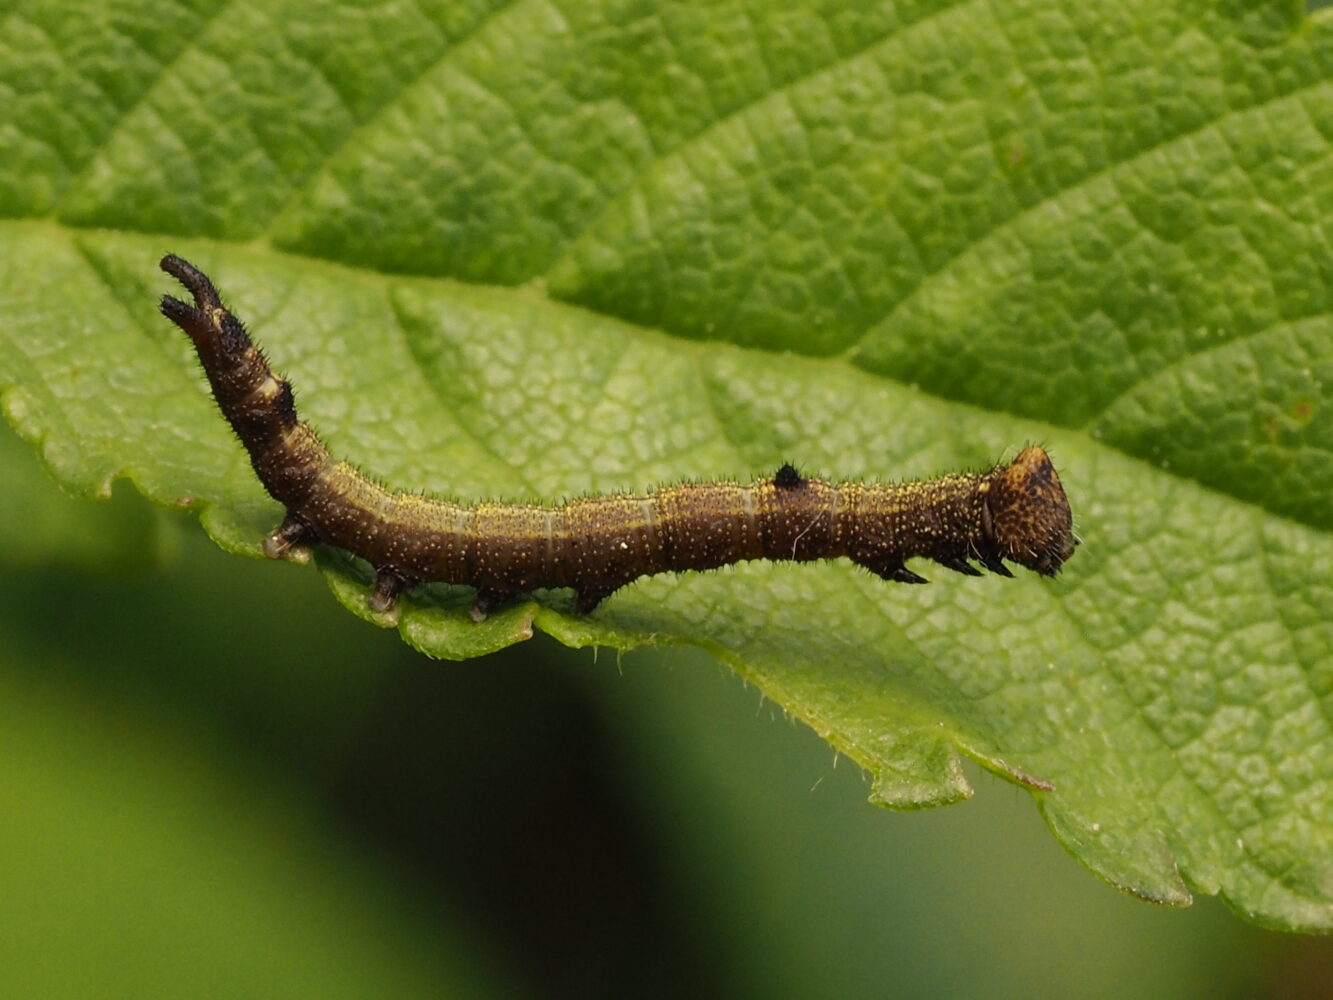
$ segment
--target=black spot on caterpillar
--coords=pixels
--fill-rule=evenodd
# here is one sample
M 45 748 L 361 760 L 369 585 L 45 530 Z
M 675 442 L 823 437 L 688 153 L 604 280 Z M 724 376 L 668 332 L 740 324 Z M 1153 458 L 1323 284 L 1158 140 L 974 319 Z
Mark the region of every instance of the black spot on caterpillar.
M 477 591 L 472 617 L 479 622 L 509 599 L 537 588 L 573 587 L 579 612 L 589 613 L 609 594 L 644 575 L 715 568 L 750 559 L 806 561 L 844 557 L 887 580 L 920 584 L 928 581 L 905 567 L 907 558 L 926 557 L 967 576 L 981 576 L 973 561 L 1001 576 L 1011 576 L 1004 559 L 1053 577 L 1074 551 L 1070 505 L 1045 450 L 1028 446 L 1013 461 L 979 474 L 952 474 L 928 481 L 876 484 L 803 478 L 791 464 L 749 485 L 726 482 L 681 484 L 648 494 L 587 497 L 556 506 L 490 503 L 467 505 L 386 490 L 331 454 L 310 427 L 298 418 L 289 384 L 276 376 L 237 318 L 224 307 L 210 278 L 183 259 L 167 254 L 159 265 L 192 293 L 194 305 L 164 295 L 160 311 L 191 337 L 220 409 L 240 438 L 267 493 L 287 508 L 284 520 L 264 541 L 265 554 L 278 559 L 304 543 L 326 543 L 367 560 L 377 571 L 369 607 L 387 612 L 406 587 L 433 581 L 470 585 Z
M 805 482 L 794 467 L 789 464 L 783 464 L 775 474 L 773 482 L 775 487 L 783 490 L 800 489 Z

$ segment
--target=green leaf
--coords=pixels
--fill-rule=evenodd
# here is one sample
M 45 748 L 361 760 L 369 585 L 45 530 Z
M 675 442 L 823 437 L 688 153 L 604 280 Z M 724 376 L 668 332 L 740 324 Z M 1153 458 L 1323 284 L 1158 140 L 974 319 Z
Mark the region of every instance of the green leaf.
M 965 798 L 959 752 L 1029 787 L 1056 836 L 1102 878 L 1149 899 L 1184 904 L 1193 890 L 1220 894 L 1245 916 L 1283 928 L 1333 928 L 1333 557 L 1329 209 L 1333 178 L 1333 19 L 1290 3 L 1074 2 L 791 4 L 438 4 L 356 11 L 308 4 L 161 12 L 142 0 L 111 5 L 31 4 L 6 16 L 0 52 L 0 375 L 5 413 L 67 487 L 91 493 L 124 475 L 154 500 L 194 506 L 221 545 L 250 553 L 279 516 L 205 392 L 186 343 L 156 312 L 158 255 L 169 248 L 206 268 L 297 389 L 299 407 L 336 451 L 394 486 L 462 497 L 559 498 L 696 477 L 750 479 L 787 461 L 828 477 L 915 477 L 987 465 L 1034 439 L 1054 452 L 1085 543 L 1060 581 L 941 578 L 923 589 L 887 586 L 846 565 L 765 565 L 642 581 L 580 619 L 564 594 L 540 594 L 476 627 L 465 619 L 466 588 L 423 587 L 397 621 L 406 641 L 435 656 L 468 657 L 544 629 L 571 645 L 694 644 L 712 652 L 873 775 L 873 800 L 904 808 Z M 334 593 L 365 617 L 363 568 L 332 552 L 321 558 Z

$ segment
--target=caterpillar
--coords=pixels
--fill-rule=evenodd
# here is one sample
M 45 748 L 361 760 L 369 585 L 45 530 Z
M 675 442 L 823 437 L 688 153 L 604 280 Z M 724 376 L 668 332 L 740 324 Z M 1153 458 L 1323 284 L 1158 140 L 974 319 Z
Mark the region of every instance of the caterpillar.
M 577 611 L 590 614 L 605 597 L 640 577 L 667 572 L 707 570 L 754 558 L 800 562 L 845 557 L 885 580 L 915 584 L 928 582 L 904 564 L 911 557 L 925 557 L 961 574 L 981 576 L 973 561 L 1000 576 L 1011 577 L 1006 560 L 1052 577 L 1075 551 L 1070 505 L 1046 451 L 1034 445 L 986 472 L 891 484 L 804 478 L 791 464 L 747 485 L 731 482 L 686 483 L 643 495 L 625 494 L 586 497 L 555 506 L 496 503 L 463 504 L 387 490 L 346 462 L 335 460 L 310 426 L 298 418 L 290 384 L 275 374 L 239 319 L 224 306 L 209 276 L 178 256 L 167 254 L 159 265 L 193 296 L 193 305 L 165 294 L 159 310 L 191 338 L 220 410 L 244 445 L 262 485 L 287 513 L 262 546 L 270 558 L 293 557 L 311 542 L 336 546 L 368 561 L 376 573 L 368 604 L 374 612 L 388 612 L 405 589 L 428 581 L 471 585 L 476 593 L 470 617 L 479 622 L 516 596 L 541 588 L 574 588 Z

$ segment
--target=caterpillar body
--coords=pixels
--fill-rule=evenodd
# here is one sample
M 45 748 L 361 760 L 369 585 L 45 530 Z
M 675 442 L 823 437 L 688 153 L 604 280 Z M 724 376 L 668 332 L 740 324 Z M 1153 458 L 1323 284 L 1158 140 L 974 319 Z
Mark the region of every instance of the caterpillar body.
M 203 271 L 169 253 L 159 266 L 191 292 L 194 304 L 164 295 L 160 311 L 191 337 L 221 412 L 239 436 L 264 487 L 287 511 L 280 525 L 264 540 L 264 552 L 275 559 L 290 556 L 294 546 L 324 542 L 367 560 L 377 573 L 368 605 L 378 613 L 391 610 L 402 590 L 425 582 L 468 584 L 477 590 L 471 617 L 480 621 L 507 601 L 538 588 L 574 588 L 577 610 L 588 614 L 608 595 L 641 576 L 716 568 L 748 559 L 807 561 L 845 557 L 888 581 L 926 583 L 904 561 L 924 556 L 964 575 L 981 576 L 973 561 L 994 573 L 1011 577 L 1005 559 L 1051 577 L 1075 551 L 1070 506 L 1046 451 L 1032 446 L 986 472 L 893 484 L 829 481 L 801 476 L 791 464 L 747 485 L 731 482 L 680 484 L 649 493 L 586 497 L 557 506 L 493 503 L 463 504 L 387 490 L 346 463 L 335 459 L 312 429 L 298 418 L 290 385 L 276 374 Z

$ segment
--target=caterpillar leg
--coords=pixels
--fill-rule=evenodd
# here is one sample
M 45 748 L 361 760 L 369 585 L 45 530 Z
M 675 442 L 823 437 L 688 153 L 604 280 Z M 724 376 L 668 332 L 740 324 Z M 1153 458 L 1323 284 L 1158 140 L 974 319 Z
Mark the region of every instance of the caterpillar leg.
M 939 560 L 940 564 L 956 572 L 969 576 L 983 576 L 982 572 L 970 564 L 966 559 L 960 558 L 945 560 Z
M 400 593 L 409 585 L 409 581 L 397 572 L 389 569 L 378 569 L 372 593 L 368 600 L 368 604 L 371 610 L 378 613 L 387 612 L 393 608 Z
M 915 573 L 900 563 L 895 565 L 881 566 L 865 566 L 882 579 L 894 582 L 912 584 L 928 584 L 929 580 Z
M 993 573 L 1000 576 L 1012 578 L 1013 574 L 1004 564 L 998 555 L 991 553 L 984 553 L 979 556 L 980 560 L 985 567 Z
M 470 619 L 476 623 L 480 623 L 502 607 L 513 595 L 493 590 L 478 589 L 475 596 L 474 603 L 469 612 Z
M 576 591 L 575 600 L 575 609 L 578 614 L 586 615 L 592 613 L 600 603 L 614 592 L 618 588 L 602 589 L 593 588 L 585 587 Z
M 272 559 L 287 559 L 294 562 L 307 562 L 310 555 L 299 547 L 306 543 L 317 541 L 315 535 L 304 521 L 288 513 L 277 529 L 264 538 L 262 545 L 265 555 Z

